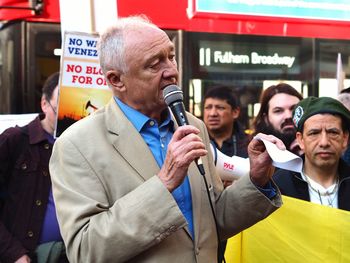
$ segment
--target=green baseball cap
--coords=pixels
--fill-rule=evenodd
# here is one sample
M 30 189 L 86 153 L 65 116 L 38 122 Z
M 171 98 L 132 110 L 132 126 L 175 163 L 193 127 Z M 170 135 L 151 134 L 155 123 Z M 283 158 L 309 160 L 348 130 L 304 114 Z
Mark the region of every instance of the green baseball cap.
M 300 101 L 295 107 L 293 111 L 293 122 L 297 130 L 297 131 L 301 131 L 305 121 L 310 117 L 317 114 L 321 114 L 328 113 L 337 115 L 341 117 L 345 121 L 347 126 L 350 127 L 350 112 L 342 103 L 335 99 L 328 97 L 319 97 L 319 98 L 311 96 Z

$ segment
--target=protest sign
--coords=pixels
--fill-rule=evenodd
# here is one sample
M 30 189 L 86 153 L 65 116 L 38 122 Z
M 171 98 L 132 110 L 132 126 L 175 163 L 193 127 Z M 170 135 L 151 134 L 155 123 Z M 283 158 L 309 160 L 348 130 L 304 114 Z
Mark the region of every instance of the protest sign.
M 58 113 L 55 137 L 57 137 L 68 127 L 75 122 L 87 116 L 103 106 L 110 100 L 112 93 L 108 87 L 99 64 L 97 50 L 97 45 L 98 35 L 78 32 L 66 32 L 64 38 L 61 61 L 61 72 L 58 107 Z

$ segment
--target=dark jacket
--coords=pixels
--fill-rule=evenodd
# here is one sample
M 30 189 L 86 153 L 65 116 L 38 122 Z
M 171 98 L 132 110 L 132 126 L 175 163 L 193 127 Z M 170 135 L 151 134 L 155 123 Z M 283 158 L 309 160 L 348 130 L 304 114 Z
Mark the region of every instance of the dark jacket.
M 224 141 L 221 148 L 220 149 L 218 145 L 213 138 L 209 138 L 211 139 L 211 143 L 219 150 L 226 155 L 231 157 L 235 155 L 244 158 L 248 158 L 248 153 L 247 149 L 249 141 L 249 137 L 248 136 L 244 131 L 241 125 L 238 121 L 235 121 L 233 125 L 233 130 L 234 132 L 232 136 L 228 139 Z M 222 262 L 224 258 L 224 255 L 227 241 L 226 240 L 222 242 L 221 243 L 218 249 L 218 262 Z M 216 156 L 215 158 L 215 165 L 216 163 Z
M 228 139 L 224 141 L 221 148 L 219 148 L 217 144 L 213 138 L 210 138 L 218 150 L 219 150 L 226 155 L 231 157 L 231 156 L 235 155 L 240 157 L 247 158 L 248 156 L 247 147 L 249 142 L 249 138 L 247 134 L 244 131 L 241 125 L 236 121 L 234 123 L 234 134 Z
M 303 180 L 300 173 L 290 171 L 282 169 L 278 169 L 273 177 L 273 179 L 279 188 L 282 194 L 288 196 L 300 199 L 307 201 L 310 201 L 310 199 L 307 182 Z M 339 209 L 350 211 L 350 167 L 342 160 L 340 160 L 338 171 L 339 177 L 338 201 L 338 205 Z
M 6 130 L 0 135 L 0 263 L 13 262 L 26 253 L 32 256 L 38 243 L 47 205 L 49 193 L 51 186 L 48 165 L 52 149 L 52 145 L 48 142 L 46 134 L 41 125 L 40 120 L 43 116 L 41 115 L 26 126 L 22 127 L 17 126 Z

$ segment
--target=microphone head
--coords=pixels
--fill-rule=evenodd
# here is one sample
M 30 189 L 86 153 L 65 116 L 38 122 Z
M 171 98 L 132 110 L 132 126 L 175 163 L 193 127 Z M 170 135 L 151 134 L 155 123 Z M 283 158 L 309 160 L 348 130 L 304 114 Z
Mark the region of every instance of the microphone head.
M 183 101 L 183 93 L 181 89 L 176 85 L 170 85 L 166 87 L 165 88 L 163 91 L 163 95 L 165 102 L 168 106 L 177 101 Z

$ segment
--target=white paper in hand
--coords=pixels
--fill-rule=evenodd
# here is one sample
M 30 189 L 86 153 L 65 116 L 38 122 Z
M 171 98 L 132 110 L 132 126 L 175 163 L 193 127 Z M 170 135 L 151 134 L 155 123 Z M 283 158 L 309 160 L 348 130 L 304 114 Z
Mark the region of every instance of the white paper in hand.
M 297 172 L 301 172 L 302 171 L 303 163 L 302 159 L 298 156 L 291 152 L 287 150 L 281 150 L 274 144 L 257 136 L 254 138 L 261 140 L 264 144 L 268 153 L 272 160 L 272 164 L 276 167 L 288 170 Z

